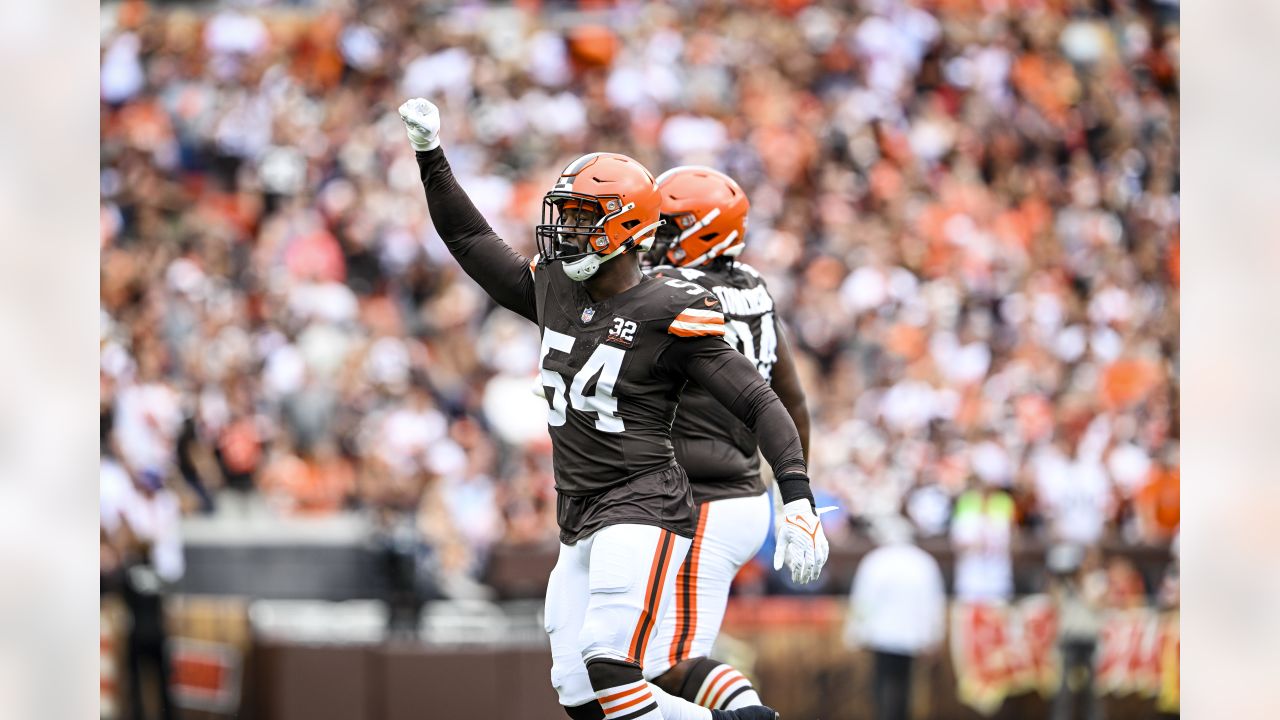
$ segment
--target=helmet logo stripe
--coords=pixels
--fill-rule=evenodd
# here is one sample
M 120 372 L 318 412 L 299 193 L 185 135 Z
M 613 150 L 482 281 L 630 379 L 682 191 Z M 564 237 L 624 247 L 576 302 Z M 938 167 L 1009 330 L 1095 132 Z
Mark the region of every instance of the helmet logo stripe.
M 713 209 L 686 230 L 682 232 L 678 239 L 683 241 L 696 232 L 704 228 L 711 222 L 720 215 L 720 208 L 713 208 Z

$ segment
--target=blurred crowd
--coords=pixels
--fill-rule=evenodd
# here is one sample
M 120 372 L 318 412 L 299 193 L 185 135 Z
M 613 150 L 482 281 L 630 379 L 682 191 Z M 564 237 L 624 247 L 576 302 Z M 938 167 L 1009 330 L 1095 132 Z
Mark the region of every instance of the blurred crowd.
M 129 0 L 103 7 L 101 86 L 101 403 L 104 475 L 145 492 L 167 487 L 186 513 L 232 513 L 239 502 L 263 502 L 276 514 L 318 516 L 355 509 L 421 540 L 447 572 L 477 577 L 493 544 L 554 539 L 554 493 L 542 400 L 532 394 L 539 346 L 536 327 L 495 306 L 459 269 L 433 231 L 413 157 L 395 109 L 403 99 L 422 95 L 441 105 L 444 145 L 460 181 L 501 236 L 530 256 L 542 195 L 568 160 L 594 149 L 629 153 L 656 173 L 677 164 L 706 163 L 734 175 L 753 201 L 744 260 L 764 273 L 794 341 L 813 418 L 813 485 L 842 510 L 824 517 L 835 544 L 873 517 L 904 512 L 920 535 L 974 542 L 974 512 L 1051 543 L 1167 543 L 1178 530 L 1179 33 L 1176 0 L 939 0 L 483 3 L 335 0 L 168 5 Z

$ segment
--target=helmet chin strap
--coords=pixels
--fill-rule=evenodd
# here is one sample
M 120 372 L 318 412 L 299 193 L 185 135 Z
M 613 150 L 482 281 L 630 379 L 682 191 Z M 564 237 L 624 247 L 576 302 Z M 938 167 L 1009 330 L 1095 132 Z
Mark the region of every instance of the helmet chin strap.
M 591 254 L 575 261 L 562 263 L 563 270 L 569 278 L 577 282 L 582 282 L 593 276 L 604 263 L 622 254 L 634 247 L 638 247 L 642 251 L 646 251 L 653 243 L 653 232 L 665 221 L 659 220 L 642 228 L 637 234 L 607 255 Z M 637 244 L 636 237 L 643 237 Z
M 567 276 L 575 282 L 581 282 L 593 276 L 604 260 L 600 255 L 594 254 L 590 254 L 580 259 L 570 262 L 563 262 L 562 267 Z

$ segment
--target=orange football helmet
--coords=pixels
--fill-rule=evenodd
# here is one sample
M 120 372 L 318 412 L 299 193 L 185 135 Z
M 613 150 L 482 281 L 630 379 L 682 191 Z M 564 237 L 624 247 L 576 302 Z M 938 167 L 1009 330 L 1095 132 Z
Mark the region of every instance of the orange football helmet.
M 565 273 L 576 282 L 592 277 L 604 262 L 635 248 L 646 251 L 652 246 L 654 231 L 661 225 L 660 210 L 661 200 L 654 176 L 636 160 L 621 154 L 600 152 L 581 156 L 564 169 L 552 190 L 545 195 L 541 222 L 535 230 L 540 257 L 546 261 L 562 260 Z
M 661 216 L 666 222 L 657 232 L 656 263 L 669 262 L 676 266 L 702 266 L 720 256 L 737 256 L 744 246 L 750 202 L 740 185 L 726 174 L 706 166 L 680 166 L 664 172 L 657 180 L 662 199 Z

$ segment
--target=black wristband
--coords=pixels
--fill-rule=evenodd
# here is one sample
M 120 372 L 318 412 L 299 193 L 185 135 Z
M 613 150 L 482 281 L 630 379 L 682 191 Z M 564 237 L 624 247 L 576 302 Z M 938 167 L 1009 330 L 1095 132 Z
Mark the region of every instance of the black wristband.
M 801 499 L 807 499 L 816 512 L 816 508 L 808 476 L 802 473 L 788 473 L 776 479 L 777 484 L 784 503 L 785 504 Z

